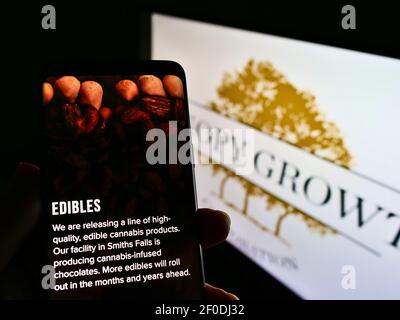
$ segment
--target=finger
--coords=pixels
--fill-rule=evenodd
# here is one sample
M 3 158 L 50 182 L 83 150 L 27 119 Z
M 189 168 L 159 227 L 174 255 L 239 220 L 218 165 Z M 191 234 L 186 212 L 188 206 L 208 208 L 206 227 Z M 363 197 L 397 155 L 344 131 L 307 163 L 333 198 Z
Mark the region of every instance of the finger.
M 131 101 L 136 98 L 139 94 L 139 90 L 137 86 L 133 81 L 129 80 L 121 80 L 115 85 L 116 90 L 120 97 L 126 101 Z
M 99 110 L 101 106 L 103 93 L 103 90 L 100 84 L 94 81 L 86 81 L 82 83 L 79 94 L 79 103 L 83 104 L 87 104 L 92 106 Z
M 4 268 L 13 256 L 18 248 L 20 243 L 31 230 L 37 221 L 40 210 L 40 196 L 39 169 L 34 165 L 26 163 L 20 163 L 17 168 L 16 172 L 11 181 L 7 190 L 0 196 L 0 271 Z
M 230 227 L 230 218 L 225 212 L 209 209 L 203 208 L 205 209 L 199 209 L 197 217 L 198 221 L 200 242 L 203 248 L 206 249 L 214 246 L 224 241 L 227 237 L 229 233 Z
M 147 95 L 167 96 L 166 95 L 166 94 L 163 87 L 162 81 L 157 77 L 153 75 L 143 75 L 138 78 L 138 85 L 141 92 Z
M 239 300 L 239 298 L 235 295 L 224 290 L 220 288 L 218 288 L 206 283 L 205 286 L 205 299 L 208 300 Z
M 56 92 L 58 96 L 70 103 L 74 103 L 75 102 L 80 90 L 81 85 L 79 80 L 75 77 L 71 76 L 65 76 L 60 78 L 55 82 L 54 87 Z
M 179 77 L 172 75 L 167 75 L 163 77 L 163 82 L 164 88 L 171 97 L 182 98 L 183 98 L 184 95 L 183 90 L 183 86 L 182 82 Z
M 43 104 L 46 105 L 51 101 L 54 95 L 54 90 L 51 84 L 47 82 L 44 82 L 42 86 L 43 100 Z

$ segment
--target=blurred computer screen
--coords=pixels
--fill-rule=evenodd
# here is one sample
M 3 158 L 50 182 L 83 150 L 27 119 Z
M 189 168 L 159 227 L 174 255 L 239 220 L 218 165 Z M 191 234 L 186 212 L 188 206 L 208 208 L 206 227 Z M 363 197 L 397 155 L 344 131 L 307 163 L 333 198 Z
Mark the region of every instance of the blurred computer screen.
M 152 58 L 178 61 L 186 71 L 192 127 L 234 128 L 253 131 L 252 154 L 245 155 L 254 168 L 247 174 L 237 174 L 234 164 L 215 161 L 210 164 L 196 166 L 197 193 L 199 206 L 216 208 L 228 212 L 232 220 L 232 231 L 227 241 L 264 270 L 302 297 L 309 298 L 399 298 L 400 278 L 396 276 L 400 263 L 400 175 L 397 167 L 400 162 L 400 150 L 395 146 L 400 137 L 397 123 L 400 116 L 398 105 L 400 98 L 400 61 L 396 59 L 350 50 L 154 13 L 151 19 L 151 44 Z M 238 150 L 244 145 L 237 144 Z

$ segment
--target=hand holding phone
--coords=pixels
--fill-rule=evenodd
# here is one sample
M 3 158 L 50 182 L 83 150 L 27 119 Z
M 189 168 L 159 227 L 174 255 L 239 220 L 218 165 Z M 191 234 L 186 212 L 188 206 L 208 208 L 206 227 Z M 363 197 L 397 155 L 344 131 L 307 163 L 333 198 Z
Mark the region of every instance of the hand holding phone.
M 91 179 L 87 179 L 86 187 L 79 186 L 70 195 L 85 195 L 82 200 L 68 200 L 68 185 L 57 190 L 51 187 L 52 174 L 62 172 L 61 168 L 68 168 L 70 175 L 75 171 L 68 167 L 78 158 L 76 152 L 82 145 L 86 147 L 91 146 L 91 142 L 95 142 L 84 154 L 87 160 L 92 151 L 95 159 L 107 149 L 107 138 L 117 143 L 112 144 L 111 151 L 118 145 L 117 151 L 108 152 L 119 156 L 122 150 L 124 137 L 117 129 L 123 117 L 115 117 L 108 136 L 105 132 L 105 124 L 109 122 L 115 110 L 132 110 L 134 101 L 138 102 L 138 97 L 144 98 L 137 111 L 148 105 L 156 115 L 155 122 L 158 126 L 163 115 L 159 105 L 152 103 L 157 102 L 172 104 L 170 99 L 181 99 L 180 103 L 187 106 L 187 102 L 182 97 L 184 86 L 180 78 L 173 74 L 162 77 L 150 76 L 136 76 L 132 79 L 124 79 L 121 75 L 116 82 L 115 72 L 108 71 L 108 85 L 104 87 L 89 77 L 82 82 L 73 76 L 45 77 L 50 81 L 43 84 L 43 99 L 46 120 L 44 124 L 46 137 L 45 151 L 60 152 L 68 157 L 61 159 L 56 156 L 56 170 L 49 170 L 54 163 L 48 152 L 44 154 L 42 172 L 44 191 L 44 203 L 54 196 L 60 200 L 51 205 L 54 215 L 48 216 L 44 212 L 39 220 L 38 193 L 39 168 L 21 162 L 9 191 L 3 194 L 2 211 L 10 213 L 2 217 L 13 223 L 1 224 L 2 232 L 0 252 L 1 260 L 0 270 L 1 296 L 12 298 L 38 298 L 31 288 L 39 283 L 43 274 L 33 278 L 29 270 L 37 261 L 39 249 L 45 260 L 52 256 L 47 247 L 52 239 L 49 230 L 51 217 L 74 216 L 84 213 L 91 214 L 100 212 L 101 191 Z M 203 208 L 197 215 L 188 212 L 188 221 L 194 231 L 198 231 L 198 237 L 190 236 L 190 240 L 199 241 L 205 249 L 224 240 L 229 230 L 229 219 L 226 214 Z M 51 297 L 72 298 L 133 298 L 139 294 L 141 298 L 152 297 L 167 297 L 154 286 L 148 286 L 143 290 L 138 287 L 113 288 L 107 285 L 100 290 L 75 290 L 52 293 Z M 205 298 L 216 299 L 232 299 L 236 297 L 222 290 L 205 284 Z M 179 290 L 166 298 L 196 298 L 190 291 L 203 291 L 191 278 L 185 291 Z M 71 256 L 84 252 L 91 245 L 69 247 Z M 143 125 L 155 127 L 150 121 L 154 117 L 143 117 L 140 131 L 137 125 L 136 132 L 143 134 Z M 90 221 L 86 226 L 101 227 L 101 222 Z M 74 222 L 72 226 L 68 223 L 70 231 L 77 231 L 79 223 Z M 107 270 L 117 272 L 121 270 L 120 266 L 110 266 Z M 175 281 L 165 287 L 170 291 L 177 287 Z M 146 240 L 136 239 L 137 245 L 146 245 Z M 77 235 L 71 232 L 64 239 L 74 239 Z M 43 251 L 37 240 L 45 243 L 47 250 Z M 108 210 L 110 217 L 116 216 L 118 211 Z M 180 129 L 186 125 L 185 121 L 177 121 Z M 65 248 L 60 247 L 53 253 L 61 254 Z M 114 78 L 114 90 L 110 90 L 110 81 Z M 88 199 L 87 195 L 99 195 L 97 199 Z M 137 70 L 150 71 L 148 65 Z M 147 179 L 154 179 L 155 174 L 147 174 Z M 49 107 L 61 104 L 61 110 Z M 169 170 L 169 174 L 178 171 L 176 167 Z M 119 105 L 108 103 L 115 98 Z M 59 163 L 65 161 L 69 164 L 65 167 Z M 124 118 L 129 118 L 133 114 L 128 112 Z M 119 247 L 110 243 L 112 250 Z M 73 68 L 79 74 L 82 68 Z M 135 147 L 134 138 L 129 144 Z M 18 259 L 12 257 L 19 251 Z M 187 179 L 183 185 L 190 180 L 193 186 L 193 179 Z M 153 71 L 160 72 L 158 65 Z M 185 111 L 181 109 L 181 120 Z M 131 135 L 135 130 L 128 128 Z M 168 68 L 173 73 L 176 68 Z M 158 79 L 164 82 L 161 87 Z M 90 134 L 96 131 L 95 138 Z M 160 126 L 165 132 L 166 126 Z M 128 214 L 124 212 L 123 219 Z M 23 261 L 29 261 L 26 266 Z M 94 71 L 89 68 L 85 71 Z M 50 132 L 55 134 L 49 137 Z M 35 283 L 30 282 L 35 278 Z M 121 203 L 125 203 L 126 197 Z
M 49 271 L 48 288 L 52 298 L 122 297 L 127 298 L 201 298 L 204 286 L 200 248 L 195 226 L 196 201 L 190 139 L 188 109 L 183 71 L 177 64 L 166 62 L 149 62 L 140 65 L 138 69 L 125 69 L 123 75 L 119 71 L 107 72 L 102 67 L 86 71 L 67 69 L 60 72 L 50 71 L 43 85 L 44 119 L 43 200 L 44 207 L 43 234 L 47 235 L 45 261 Z M 189 131 L 180 139 L 184 130 Z

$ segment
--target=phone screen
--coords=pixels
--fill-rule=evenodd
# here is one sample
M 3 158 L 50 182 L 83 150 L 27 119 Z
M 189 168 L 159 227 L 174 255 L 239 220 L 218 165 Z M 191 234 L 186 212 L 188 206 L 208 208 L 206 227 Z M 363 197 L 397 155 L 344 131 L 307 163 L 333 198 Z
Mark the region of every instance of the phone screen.
M 197 299 L 202 297 L 203 277 L 200 246 L 196 235 L 195 218 L 196 205 L 185 78 L 182 68 L 173 62 L 150 61 L 123 68 L 82 67 L 55 69 L 47 69 L 43 84 L 44 136 L 42 175 L 43 204 L 42 233 L 45 240 L 44 262 L 41 271 L 41 289 L 49 298 L 88 299 Z

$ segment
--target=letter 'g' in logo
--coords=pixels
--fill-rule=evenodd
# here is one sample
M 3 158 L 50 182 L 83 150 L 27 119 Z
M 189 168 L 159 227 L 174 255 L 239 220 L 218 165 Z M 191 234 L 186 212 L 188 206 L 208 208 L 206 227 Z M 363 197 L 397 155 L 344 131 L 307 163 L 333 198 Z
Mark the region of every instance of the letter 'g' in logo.
M 354 266 L 350 265 L 344 265 L 341 270 L 341 274 L 345 275 L 342 278 L 341 285 L 344 290 L 355 290 L 356 288 L 356 271 Z
M 42 18 L 41 24 L 43 29 L 46 30 L 52 29 L 52 30 L 56 29 L 56 11 L 54 6 L 50 5 L 45 5 L 44 7 L 43 5 L 41 12 L 44 16 Z

